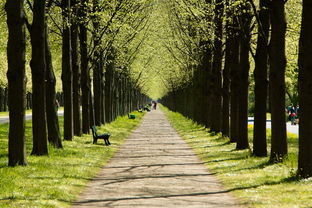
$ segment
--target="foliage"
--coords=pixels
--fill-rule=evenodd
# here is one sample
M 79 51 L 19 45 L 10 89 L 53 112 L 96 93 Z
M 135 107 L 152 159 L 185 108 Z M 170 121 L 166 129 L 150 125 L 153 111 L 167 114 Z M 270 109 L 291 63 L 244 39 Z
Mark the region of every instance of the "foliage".
M 136 119 L 128 119 L 127 116 L 120 117 L 115 121 L 102 127 L 98 128 L 99 132 L 110 132 L 112 136 L 110 139 L 112 146 L 106 147 L 100 140 L 97 145 L 92 144 L 93 139 L 91 135 L 84 135 L 81 137 L 75 137 L 73 141 L 63 141 L 64 150 L 59 150 L 49 146 L 49 157 L 45 157 L 28 156 L 28 166 L 11 168 L 7 166 L 7 140 L 8 124 L 4 124 L 0 125 L 0 173 L 1 180 L 0 189 L 0 207 L 69 207 L 71 202 L 75 199 L 89 180 L 95 176 L 102 166 L 106 164 L 123 142 L 126 137 L 130 134 L 131 130 L 139 124 L 143 114 L 139 113 L 135 113 Z M 31 121 L 28 121 L 26 127 L 27 153 L 31 153 Z M 61 118 L 61 124 L 63 123 Z
M 4 8 L 5 1 L 3 0 L 1 0 L 0 3 L 0 87 L 5 87 L 7 84 L 6 74 L 7 68 L 7 58 L 6 53 L 7 39 L 8 35 L 7 33 L 6 14 Z
M 205 164 L 208 169 L 220 179 L 227 190 L 235 195 L 241 204 L 250 207 L 274 208 L 283 207 L 312 207 L 311 188 L 312 180 L 299 180 L 295 177 L 297 164 L 298 152 L 298 136 L 293 134 L 288 133 L 289 152 L 288 159 L 281 164 L 272 164 L 268 163 L 268 158 L 265 157 L 261 158 L 251 156 L 250 150 L 235 150 L 235 144 L 229 142 L 228 138 L 224 138 L 220 135 L 211 134 L 202 126 L 197 124 L 177 113 L 172 112 L 162 108 L 172 124 L 176 128 L 178 132 L 193 149 Z M 249 130 L 249 139 L 252 140 L 252 128 L 250 125 Z M 268 130 L 268 138 L 270 141 L 270 134 Z
M 202 47 L 200 43 L 212 40 L 213 36 L 213 13 L 214 3 L 209 4 L 203 0 L 194 1 L 186 0 L 167 1 L 163 0 L 138 0 L 134 1 L 126 0 L 120 2 L 116 0 L 101 2 L 100 7 L 97 11 L 93 11 L 93 1 L 89 1 L 87 5 L 89 9 L 88 17 L 85 21 L 76 16 L 72 16 L 75 21 L 83 21 L 88 25 L 89 37 L 88 44 L 90 53 L 96 48 L 100 49 L 107 55 L 113 47 L 117 50 L 117 67 L 121 72 L 129 74 L 135 84 L 147 94 L 154 98 L 161 97 L 174 88 L 184 85 L 192 79 L 193 71 L 200 62 Z M 301 0 L 290 0 L 286 2 L 287 28 L 286 45 L 287 59 L 286 86 L 289 102 L 297 102 L 297 78 L 298 70 L 297 65 L 299 32 L 300 32 Z M 61 1 L 56 2 L 50 10 L 48 16 L 50 32 L 50 43 L 52 52 L 53 62 L 57 80 L 57 91 L 61 91 L 61 37 L 62 31 L 61 26 L 62 22 L 59 5 Z M 2 0 L 0 16 L 1 20 L 0 28 L 4 28 L 0 32 L 0 86 L 6 85 L 6 71 L 7 67 L 6 54 L 6 43 L 7 33 L 4 6 L 4 1 Z M 102 45 L 94 45 L 94 38 L 92 34 L 92 22 L 93 18 L 99 18 Z M 30 49 L 28 44 L 27 51 L 27 89 L 31 92 L 31 81 L 29 64 L 30 56 Z M 255 49 L 257 25 L 255 21 L 253 32 L 252 49 Z M 26 6 L 26 12 L 29 19 L 31 19 L 31 10 Z M 237 5 L 237 0 L 230 8 L 234 9 Z M 251 67 L 255 64 L 251 58 Z M 253 86 L 253 81 L 251 76 L 251 86 Z M 257 6 L 258 1 L 254 1 Z

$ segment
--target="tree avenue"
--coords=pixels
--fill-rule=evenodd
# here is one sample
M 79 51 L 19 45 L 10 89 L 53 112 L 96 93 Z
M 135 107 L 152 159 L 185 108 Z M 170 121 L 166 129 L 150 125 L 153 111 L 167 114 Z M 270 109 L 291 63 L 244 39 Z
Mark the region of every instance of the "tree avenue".
M 57 99 L 64 107 L 64 130 L 63 139 L 71 141 L 76 136 L 89 133 L 92 125 L 100 126 L 113 121 L 120 115 L 125 115 L 145 104 L 152 99 L 158 99 L 171 110 L 176 111 L 204 126 L 211 131 L 229 138 L 229 142 L 236 143 L 236 149 L 252 149 L 253 156 L 266 157 L 270 148 L 269 162 L 283 162 L 288 155 L 285 106 L 291 103 L 300 105 L 300 115 L 298 177 L 308 177 L 312 176 L 311 111 L 311 84 L 310 55 L 311 21 L 308 13 L 311 3 L 307 0 L 302 1 L 302 25 L 294 23 L 300 21 L 301 1 L 267 0 L 178 0 L 174 1 L 160 0 L 114 0 L 110 1 L 88 0 L 36 0 L 18 1 L 14 4 L 8 0 L 5 7 L 6 11 L 8 37 L 7 42 L 7 67 L 1 67 L 0 72 L 7 70 L 7 79 L 0 79 L 0 112 L 8 105 L 10 110 L 9 151 L 9 166 L 26 165 L 25 140 L 25 113 L 26 103 L 33 108 L 33 155 L 48 155 L 47 140 L 54 148 L 63 148 L 55 103 Z M 254 125 L 252 142 L 248 137 L 248 117 L 254 117 Z M 271 137 L 267 137 L 266 128 L 267 113 L 271 113 Z M 31 70 L 31 81 L 25 82 L 30 64 Z M 294 50 L 299 44 L 299 54 Z M 24 31 L 27 25 L 28 33 Z

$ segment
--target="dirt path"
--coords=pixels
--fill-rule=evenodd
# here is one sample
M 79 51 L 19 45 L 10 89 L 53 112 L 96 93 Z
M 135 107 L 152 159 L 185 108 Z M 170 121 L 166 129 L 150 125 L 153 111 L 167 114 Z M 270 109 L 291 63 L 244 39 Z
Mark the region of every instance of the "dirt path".
M 147 208 L 191 208 L 237 208 L 234 198 L 224 190 L 212 174 L 208 172 L 201 161 L 195 155 L 193 151 L 172 128 L 162 112 L 158 110 L 149 113 L 144 117 L 142 123 L 139 128 L 135 130 L 118 152 L 103 169 L 99 175 L 89 183 L 86 189 L 73 205 L 74 208 L 89 207 L 121 207 L 128 208 L 132 207 Z

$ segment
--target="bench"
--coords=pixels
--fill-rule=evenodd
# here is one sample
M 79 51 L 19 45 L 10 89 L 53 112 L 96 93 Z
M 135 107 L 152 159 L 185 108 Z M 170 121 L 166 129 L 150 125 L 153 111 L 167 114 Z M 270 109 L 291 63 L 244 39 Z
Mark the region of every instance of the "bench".
M 148 112 L 152 111 L 147 107 L 146 106 L 142 109 Z
M 132 114 L 128 114 L 128 118 L 131 119 L 135 119 L 136 117 L 136 116 Z
M 104 141 L 106 146 L 109 146 L 110 144 L 109 140 L 110 134 L 108 133 L 101 134 L 99 135 L 97 134 L 97 130 L 96 126 L 91 126 L 90 129 L 91 127 L 93 138 L 93 144 L 96 144 L 98 139 L 103 139 Z

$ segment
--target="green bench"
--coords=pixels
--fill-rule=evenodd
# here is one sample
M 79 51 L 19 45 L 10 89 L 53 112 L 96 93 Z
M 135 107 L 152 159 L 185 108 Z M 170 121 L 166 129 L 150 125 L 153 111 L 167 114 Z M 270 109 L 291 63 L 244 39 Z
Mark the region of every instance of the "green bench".
M 93 138 L 93 144 L 96 144 L 98 139 L 103 139 L 105 143 L 106 146 L 112 145 L 111 144 L 109 140 L 110 134 L 108 133 L 101 134 L 97 134 L 97 130 L 96 126 L 91 126 L 90 129 L 91 127 Z

